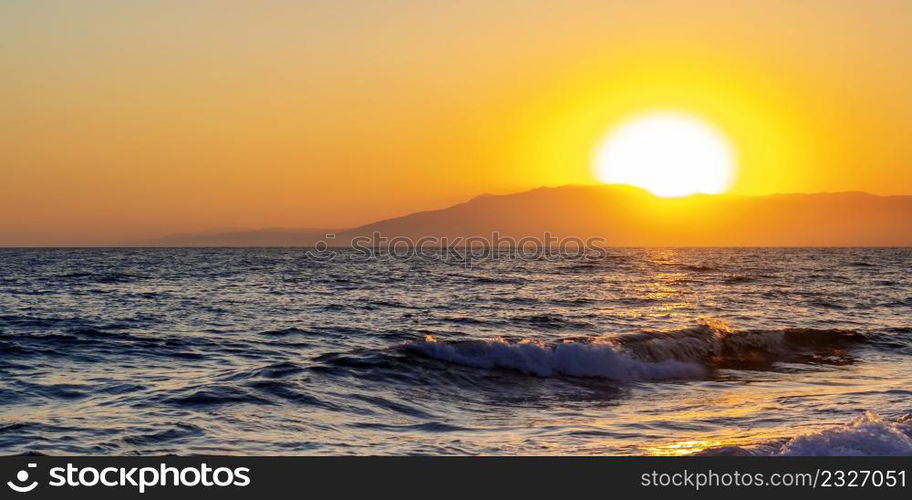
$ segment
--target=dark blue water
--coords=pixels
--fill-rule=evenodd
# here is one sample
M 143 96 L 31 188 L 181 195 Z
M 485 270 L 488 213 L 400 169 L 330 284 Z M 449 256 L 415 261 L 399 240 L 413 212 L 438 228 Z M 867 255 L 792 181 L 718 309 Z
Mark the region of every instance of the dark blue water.
M 298 249 L 0 249 L 0 453 L 20 453 L 455 454 L 912 453 L 911 431 L 904 415 L 912 409 L 912 285 L 910 249 L 615 249 L 597 260 L 563 259 L 523 260 L 507 254 L 472 263 L 433 258 L 363 260 L 349 251 L 317 262 Z

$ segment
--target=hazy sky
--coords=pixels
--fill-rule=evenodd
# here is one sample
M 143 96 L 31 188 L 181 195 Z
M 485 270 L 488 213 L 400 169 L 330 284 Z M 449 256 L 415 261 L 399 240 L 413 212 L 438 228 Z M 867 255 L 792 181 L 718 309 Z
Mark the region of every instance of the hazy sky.
M 453 203 L 484 192 L 504 193 L 545 185 L 595 182 L 590 161 L 598 139 L 621 119 L 654 109 L 679 109 L 702 116 L 728 136 L 737 152 L 739 168 L 734 194 L 853 190 L 887 194 L 912 193 L 912 2 L 905 0 L 612 1 L 604 0 L 464 0 L 457 2 L 421 0 L 99 1 L 2 0 L 0 14 L 0 245 L 107 243 L 168 233 L 218 228 L 346 226 Z

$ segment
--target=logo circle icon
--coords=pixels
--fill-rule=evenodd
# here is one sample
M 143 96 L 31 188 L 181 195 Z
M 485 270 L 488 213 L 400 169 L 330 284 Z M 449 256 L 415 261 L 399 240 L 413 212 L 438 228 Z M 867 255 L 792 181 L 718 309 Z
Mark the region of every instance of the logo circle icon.
M 7 482 L 7 486 L 12 490 L 18 493 L 24 493 L 32 491 L 38 486 L 38 482 L 34 481 L 29 484 L 25 484 L 28 480 L 30 476 L 28 470 L 24 469 L 18 471 L 15 477 L 16 482 L 10 481 Z M 37 467 L 37 463 L 30 463 L 26 466 L 29 468 L 33 468 Z

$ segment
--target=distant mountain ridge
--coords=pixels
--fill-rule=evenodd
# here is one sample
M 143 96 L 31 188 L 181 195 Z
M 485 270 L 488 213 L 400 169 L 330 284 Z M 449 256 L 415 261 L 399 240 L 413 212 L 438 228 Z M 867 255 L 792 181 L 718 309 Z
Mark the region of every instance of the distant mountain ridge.
M 491 239 L 495 233 L 504 238 L 542 237 L 546 233 L 558 238 L 601 238 L 601 244 L 612 246 L 912 246 L 912 196 L 881 196 L 860 192 L 801 194 L 781 194 L 761 196 L 701 195 L 676 198 L 661 198 L 634 187 L 616 185 L 543 188 L 508 195 L 482 195 L 444 209 L 424 211 L 343 230 L 307 229 L 270 229 L 201 235 L 171 235 L 148 243 L 154 246 L 312 246 L 323 240 L 332 246 L 348 246 L 353 238 L 380 235 L 385 238 L 446 238 L 450 241 L 469 237 Z

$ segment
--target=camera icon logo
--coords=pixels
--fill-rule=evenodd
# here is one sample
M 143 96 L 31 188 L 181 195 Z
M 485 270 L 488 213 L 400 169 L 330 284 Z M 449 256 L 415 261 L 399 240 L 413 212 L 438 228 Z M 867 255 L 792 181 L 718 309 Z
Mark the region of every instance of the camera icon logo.
M 325 234 L 324 239 L 319 240 L 314 246 L 313 248 L 307 250 L 305 253 L 306 258 L 318 262 L 327 262 L 335 258 L 336 252 L 334 249 L 330 248 L 326 240 L 331 240 L 336 238 L 335 233 Z
M 18 493 L 24 493 L 32 491 L 38 486 L 38 482 L 36 481 L 26 484 L 30 477 L 27 469 L 22 469 L 16 475 L 16 481 L 8 481 L 7 484 L 12 490 Z M 26 467 L 29 469 L 38 467 L 36 463 L 29 463 Z

